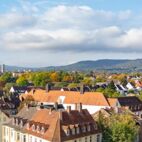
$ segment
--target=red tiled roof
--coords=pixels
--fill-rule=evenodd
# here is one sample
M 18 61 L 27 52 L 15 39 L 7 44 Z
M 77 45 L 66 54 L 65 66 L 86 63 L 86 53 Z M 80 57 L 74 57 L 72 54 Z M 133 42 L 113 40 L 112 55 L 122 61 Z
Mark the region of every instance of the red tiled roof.
M 109 105 L 106 98 L 105 97 L 102 93 L 96 92 L 85 92 L 84 94 L 80 94 L 80 92 L 74 91 L 56 91 L 50 90 L 52 91 L 47 92 L 44 90 L 43 90 L 38 89 L 34 91 L 34 94 L 32 89 L 32 91 L 31 91 L 27 94 L 23 94 L 19 97 L 24 98 L 28 97 L 26 96 L 31 96 L 33 97 L 35 101 L 42 102 L 49 102 L 53 103 L 54 102 L 58 102 L 60 96 L 64 96 L 65 97 L 64 102 L 65 104 L 69 104 L 80 103 L 80 102 L 85 105 L 89 105 L 104 106 L 109 106 Z

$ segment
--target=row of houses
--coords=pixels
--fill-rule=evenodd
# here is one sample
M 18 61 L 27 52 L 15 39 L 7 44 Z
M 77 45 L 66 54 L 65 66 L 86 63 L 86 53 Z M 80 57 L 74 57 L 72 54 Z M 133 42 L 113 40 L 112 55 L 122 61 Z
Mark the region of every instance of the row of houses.
M 102 142 L 102 134 L 97 125 L 93 117 L 94 114 L 103 109 L 106 110 L 113 108 L 117 111 L 119 108 L 123 108 L 129 110 L 136 116 L 140 119 L 142 118 L 142 102 L 136 96 L 113 98 L 109 98 L 105 97 L 102 93 L 98 92 L 86 92 L 82 89 L 79 91 L 67 91 L 63 89 L 61 90 L 51 90 L 49 86 L 46 86 L 46 90 L 42 88 L 33 88 L 26 92 L 20 93 L 19 98 L 22 101 L 31 98 L 35 103 L 36 101 L 36 106 L 31 106 L 27 105 L 16 115 L 7 116 L 8 119 L 5 122 L 2 127 L 2 142 L 61 142 L 65 141 L 70 142 Z M 5 114 L 4 112 L 1 113 Z
M 52 86 L 52 87 L 47 84 L 48 88 L 50 87 L 51 90 L 55 90 L 60 91 L 58 90 L 67 91 L 77 91 L 77 92 L 81 90 L 81 89 L 85 92 L 95 92 L 98 88 L 102 88 L 104 89 L 108 87 L 109 83 L 110 82 L 104 82 L 100 83 L 96 83 L 96 85 L 90 86 L 86 85 L 82 85 L 79 87 L 70 88 L 66 87 L 56 87 Z M 125 95 L 129 94 L 130 91 L 134 91 L 132 92 L 137 93 L 140 91 L 142 91 L 142 82 L 138 80 L 135 80 L 135 83 L 128 82 L 125 86 L 120 83 L 115 82 L 114 84 L 116 91 L 123 95 Z M 19 95 L 23 93 L 27 93 L 31 91 L 29 90 L 36 89 L 45 89 L 42 87 L 26 86 L 12 86 L 9 91 L 9 93 L 11 93 L 15 95 Z
M 52 109 L 47 109 L 38 107 L 32 107 L 28 106 L 23 108 L 18 114 L 9 121 L 3 125 L 2 134 L 2 142 L 101 142 L 102 140 L 102 134 L 93 118 L 90 114 L 87 109 L 82 109 L 82 104 L 77 104 L 76 109 L 72 110 L 70 106 L 66 110 L 56 109 L 58 108 Z
M 39 104 L 49 105 L 53 105 L 56 101 L 58 104 L 62 104 L 65 109 L 68 107 L 66 106 L 71 106 L 74 110 L 74 104 L 82 103 L 83 110 L 84 109 L 86 109 L 92 114 L 101 109 L 101 108 L 120 107 L 124 107 L 131 110 L 133 112 L 141 117 L 142 111 L 142 103 L 140 99 L 135 96 L 112 98 L 107 98 L 103 93 L 97 92 L 85 92 L 79 91 L 81 92 L 73 91 L 67 91 L 57 90 L 59 91 L 53 90 L 33 89 L 28 93 L 20 95 L 20 99 L 21 101 L 26 99 L 27 98 L 31 98 Z

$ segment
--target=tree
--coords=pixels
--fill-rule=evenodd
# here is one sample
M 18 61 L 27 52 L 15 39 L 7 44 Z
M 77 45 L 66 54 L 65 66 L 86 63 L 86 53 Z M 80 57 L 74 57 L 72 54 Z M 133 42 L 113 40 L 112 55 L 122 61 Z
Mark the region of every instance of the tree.
M 8 95 L 9 92 L 11 87 L 17 84 L 15 83 L 6 83 L 4 88 L 4 92 L 5 90 Z
M 55 87 L 64 88 L 62 87 L 67 87 L 68 85 L 68 83 L 66 82 L 56 82 L 54 86 Z
M 72 82 L 73 79 L 72 78 L 70 75 L 65 75 L 62 80 L 64 82 Z
M 50 76 L 51 80 L 54 82 L 58 82 L 59 80 L 59 74 L 57 72 L 53 72 Z
M 85 85 L 89 85 L 93 84 L 92 81 L 92 79 L 88 77 L 84 78 L 85 79 L 81 82 Z
M 68 86 L 68 88 L 74 88 L 78 87 L 78 84 L 76 83 L 70 83 Z
M 48 72 L 38 72 L 34 73 L 31 77 L 31 80 L 34 85 L 37 86 L 45 87 L 47 83 L 50 83 L 51 81 L 50 77 Z
M 16 81 L 16 83 L 20 86 L 27 86 L 29 84 L 27 79 L 23 76 L 20 76 Z
M 101 115 L 97 121 L 101 130 L 102 130 L 103 134 L 103 142 L 134 142 L 134 139 L 135 141 L 137 134 L 138 136 L 138 129 L 139 131 L 138 125 L 137 127 L 134 119 L 132 116 L 133 115 L 127 114 L 112 114 L 111 116 L 106 118 L 107 117 L 102 117 Z M 102 118 L 104 119 L 101 119 Z
M 0 81 L 5 82 L 11 82 L 12 80 L 12 74 L 8 72 L 4 73 L 0 78 Z
M 112 81 L 108 84 L 108 88 L 109 88 L 113 90 L 117 89 L 116 88 L 113 81 Z

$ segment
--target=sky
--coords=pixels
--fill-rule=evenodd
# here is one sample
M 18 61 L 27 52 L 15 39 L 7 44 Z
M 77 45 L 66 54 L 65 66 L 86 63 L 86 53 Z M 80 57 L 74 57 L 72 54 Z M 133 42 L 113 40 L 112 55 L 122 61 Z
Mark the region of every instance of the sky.
M 0 64 L 4 64 L 28 67 L 40 67 L 56 65 L 64 65 L 73 63 L 78 61 L 87 60 L 110 59 L 137 59 L 142 57 L 142 7 L 141 9 L 142 0 L 73 0 L 0 0 Z

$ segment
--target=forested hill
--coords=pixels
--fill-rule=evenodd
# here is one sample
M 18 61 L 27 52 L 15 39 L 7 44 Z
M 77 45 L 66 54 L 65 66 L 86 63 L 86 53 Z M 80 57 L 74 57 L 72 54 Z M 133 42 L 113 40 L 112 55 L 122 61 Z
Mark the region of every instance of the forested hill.
M 89 71 L 94 70 L 101 71 L 99 70 L 105 71 L 122 72 L 138 71 L 142 71 L 142 59 L 132 60 L 117 60 L 107 59 L 103 59 L 105 60 L 89 61 L 82 61 L 72 64 L 64 66 L 49 67 L 43 68 L 41 69 L 46 70 L 59 70 L 76 71 Z
M 53 66 L 37 68 L 28 68 L 20 67 L 10 66 L 6 66 L 6 70 L 10 71 L 14 71 L 28 69 L 36 71 L 42 71 L 53 70 L 57 70 L 74 71 L 90 71 L 94 70 L 98 71 L 102 71 L 119 72 L 123 72 L 138 71 L 142 71 L 142 59 L 130 60 L 120 60 L 106 59 L 102 59 L 104 60 L 90 61 L 81 61 L 73 64 L 62 66 Z

